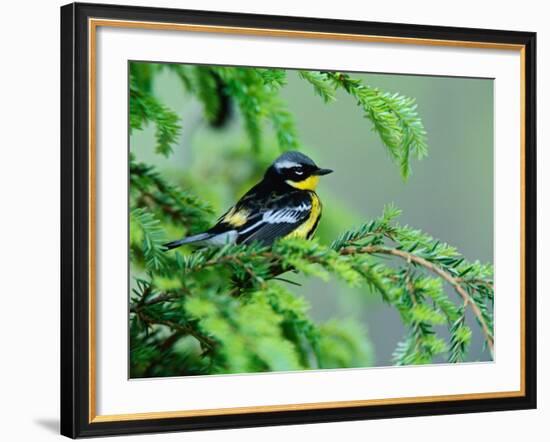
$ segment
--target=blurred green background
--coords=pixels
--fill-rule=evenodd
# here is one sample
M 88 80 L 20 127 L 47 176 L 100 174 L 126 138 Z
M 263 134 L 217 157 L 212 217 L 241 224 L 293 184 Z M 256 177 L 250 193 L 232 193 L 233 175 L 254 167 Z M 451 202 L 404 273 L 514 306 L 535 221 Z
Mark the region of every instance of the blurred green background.
M 335 102 L 326 105 L 315 95 L 311 86 L 299 78 L 296 72 L 288 71 L 288 84 L 283 87 L 280 95 L 288 104 L 288 108 L 295 119 L 302 148 L 321 166 L 334 169 L 335 173 L 322 179 L 318 192 L 324 204 L 323 218 L 317 236 L 327 245 L 341 232 L 380 215 L 384 205 L 393 202 L 404 211 L 399 222 L 422 229 L 434 237 L 455 246 L 471 261 L 493 262 L 493 80 L 483 79 L 377 74 L 352 74 L 369 85 L 415 98 L 428 135 L 429 156 L 421 161 L 413 161 L 413 174 L 406 183 L 402 180 L 397 166 L 392 163 L 380 140 L 351 97 L 340 91 Z M 139 161 L 156 165 L 164 176 L 192 190 L 222 213 L 252 185 L 247 167 L 234 153 L 250 147 L 235 107 L 228 125 L 214 130 L 204 119 L 201 105 L 195 97 L 186 94 L 179 79 L 169 70 L 164 70 L 155 77 L 153 92 L 161 101 L 180 115 L 183 129 L 179 145 L 168 159 L 154 153 L 154 128 L 150 126 L 131 135 L 131 150 Z M 315 279 L 290 278 L 301 283 L 301 287 L 292 287 L 292 291 L 307 298 L 312 305 L 311 316 L 316 321 L 338 318 L 355 318 L 365 325 L 373 344 L 376 365 L 391 365 L 391 355 L 405 331 L 396 310 L 382 303 L 381 299 L 362 290 L 351 289 L 335 281 L 326 283 Z M 472 318 L 468 318 L 473 334 L 469 355 L 469 361 L 490 360 L 488 352 L 482 350 L 483 337 Z M 274 139 L 272 149 L 265 152 L 266 160 L 274 159 L 279 153 Z M 181 172 L 192 169 L 194 180 L 181 182 Z M 177 239 L 182 232 L 168 232 Z M 447 336 L 442 327 L 440 335 Z

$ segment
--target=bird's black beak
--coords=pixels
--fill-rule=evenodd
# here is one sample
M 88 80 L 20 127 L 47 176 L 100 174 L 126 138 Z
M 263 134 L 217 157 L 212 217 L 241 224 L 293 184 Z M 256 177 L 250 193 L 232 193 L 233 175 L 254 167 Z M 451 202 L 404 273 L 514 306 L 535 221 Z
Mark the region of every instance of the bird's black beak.
M 315 175 L 319 175 L 320 176 L 329 174 L 333 172 L 333 170 L 331 169 L 327 169 L 319 168 L 319 169 L 315 171 Z

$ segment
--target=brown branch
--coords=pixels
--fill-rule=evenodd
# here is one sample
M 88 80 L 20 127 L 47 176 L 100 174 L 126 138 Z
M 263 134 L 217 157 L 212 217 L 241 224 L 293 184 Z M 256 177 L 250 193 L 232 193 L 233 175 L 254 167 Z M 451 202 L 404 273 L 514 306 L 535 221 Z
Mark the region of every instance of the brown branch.
M 181 296 L 174 294 L 168 293 L 164 293 L 157 296 L 150 300 L 144 301 L 145 297 L 142 297 L 140 301 L 134 306 L 133 304 L 130 308 L 130 311 L 135 313 L 143 307 L 153 305 L 162 302 L 174 300 L 180 298 Z
M 241 258 L 243 257 L 256 258 L 261 257 L 272 261 L 273 268 L 277 268 L 277 264 L 281 261 L 281 257 L 268 250 L 263 252 L 253 253 L 249 253 L 243 252 L 232 255 L 227 255 L 211 259 L 199 265 L 197 265 L 188 270 L 194 272 L 200 271 L 208 267 L 233 263 L 243 268 L 249 275 L 253 279 L 259 280 L 258 279 L 251 269 L 245 266 Z
M 200 342 L 207 350 L 211 350 L 215 346 L 216 342 L 213 340 L 196 332 L 192 327 L 173 322 L 169 320 L 159 319 L 154 318 L 146 314 L 143 311 L 139 310 L 134 312 L 144 321 L 149 324 L 153 324 L 162 325 L 166 326 L 175 331 L 178 331 L 192 336 Z
M 149 192 L 143 191 L 138 201 L 138 206 L 145 206 L 152 210 L 157 206 L 166 214 L 171 217 L 174 221 L 178 222 L 182 222 L 186 217 L 182 212 L 175 208 L 170 205 L 164 203 L 160 200 L 153 194 Z
M 460 284 L 458 280 L 441 268 L 426 259 L 399 249 L 390 248 L 378 246 L 365 246 L 363 247 L 346 247 L 340 250 L 340 255 L 350 255 L 358 253 L 379 254 L 386 254 L 399 257 L 405 260 L 409 263 L 413 262 L 425 268 L 434 273 L 450 284 L 463 299 L 465 305 L 469 305 L 480 324 L 490 351 L 492 358 L 494 353 L 494 340 L 491 332 L 484 319 L 481 311 L 477 305 L 466 291 Z
M 159 347 L 159 353 L 158 357 L 152 359 L 149 363 L 147 367 L 144 371 L 145 377 L 149 377 L 153 376 L 153 370 L 156 366 L 158 364 L 162 362 L 166 352 L 183 336 L 185 336 L 185 332 L 178 330 L 168 337 Z
M 478 278 L 455 278 L 457 282 L 474 285 L 482 285 L 486 287 L 491 290 L 494 288 L 493 283 L 493 282 Z
M 399 249 L 386 247 L 375 245 L 368 246 L 348 246 L 339 250 L 340 255 L 350 255 L 360 253 L 377 254 L 385 254 L 395 256 L 405 260 L 409 263 L 415 263 L 434 273 L 440 277 L 453 287 L 453 288 L 463 300 L 465 305 L 470 306 L 480 325 L 492 357 L 494 353 L 494 339 L 479 307 L 460 283 L 468 283 L 463 279 L 454 277 L 442 268 L 431 262 L 419 256 Z M 195 271 L 200 270 L 206 267 L 230 263 L 234 263 L 243 267 L 252 279 L 255 279 L 252 270 L 243 265 L 241 258 L 243 256 L 267 258 L 272 261 L 272 271 L 270 277 L 271 279 L 286 271 L 291 270 L 290 268 L 283 269 L 281 265 L 281 257 L 268 250 L 253 254 L 239 253 L 212 259 L 193 269 Z M 483 281 L 475 281 L 480 284 Z M 313 258 L 312 263 L 317 261 Z

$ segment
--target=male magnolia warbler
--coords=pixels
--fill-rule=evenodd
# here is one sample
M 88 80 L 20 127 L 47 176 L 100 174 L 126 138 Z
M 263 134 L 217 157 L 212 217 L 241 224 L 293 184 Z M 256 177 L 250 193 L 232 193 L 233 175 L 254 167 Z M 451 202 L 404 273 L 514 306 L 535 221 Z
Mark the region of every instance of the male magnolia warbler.
M 264 245 L 270 245 L 277 239 L 283 237 L 311 238 L 317 228 L 321 215 L 322 208 L 320 200 L 315 191 L 320 176 L 328 174 L 333 170 L 319 168 L 310 158 L 301 153 L 293 151 L 281 154 L 267 170 L 262 180 L 254 186 L 207 231 L 165 244 L 165 248 L 169 250 L 185 244 L 194 243 L 208 245 L 243 244 L 255 241 Z

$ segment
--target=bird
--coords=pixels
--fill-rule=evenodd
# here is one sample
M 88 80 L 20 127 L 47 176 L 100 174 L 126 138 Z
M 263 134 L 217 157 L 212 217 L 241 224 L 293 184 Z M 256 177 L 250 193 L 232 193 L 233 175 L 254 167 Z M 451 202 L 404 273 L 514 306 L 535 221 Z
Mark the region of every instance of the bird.
M 299 238 L 310 239 L 317 229 L 322 213 L 321 201 L 315 191 L 321 176 L 329 174 L 334 170 L 318 167 L 313 160 L 304 154 L 296 151 L 287 151 L 278 157 L 267 169 L 262 180 L 245 193 L 237 202 L 219 218 L 214 226 L 204 232 L 166 243 L 164 247 L 166 251 L 188 244 L 211 246 L 223 246 L 227 244 L 250 244 L 256 242 L 263 246 L 271 246 L 278 238 Z

